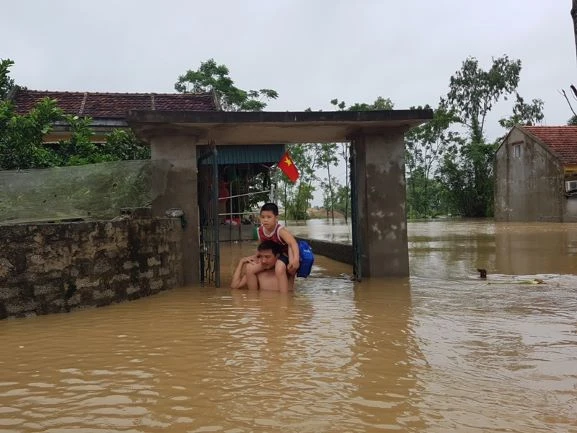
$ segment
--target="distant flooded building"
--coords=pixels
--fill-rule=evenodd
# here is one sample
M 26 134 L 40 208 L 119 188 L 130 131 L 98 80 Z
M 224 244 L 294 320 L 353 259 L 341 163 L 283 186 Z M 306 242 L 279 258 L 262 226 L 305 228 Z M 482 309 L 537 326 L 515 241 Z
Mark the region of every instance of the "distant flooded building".
M 495 220 L 500 221 L 530 221 L 577 222 L 577 126 L 514 126 L 496 152 L 495 171 Z

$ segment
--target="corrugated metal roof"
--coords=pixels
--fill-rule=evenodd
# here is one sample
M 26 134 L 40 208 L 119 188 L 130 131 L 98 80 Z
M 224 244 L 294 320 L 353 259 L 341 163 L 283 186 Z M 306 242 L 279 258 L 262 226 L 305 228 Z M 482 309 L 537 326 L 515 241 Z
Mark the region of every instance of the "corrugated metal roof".
M 275 164 L 279 161 L 285 150 L 285 144 L 272 144 L 270 145 L 241 145 L 219 146 L 217 148 L 218 155 L 217 162 L 220 165 L 248 164 Z M 208 151 L 208 146 L 197 146 L 197 155 L 199 156 Z M 200 161 L 200 165 L 208 165 L 212 163 L 211 158 Z

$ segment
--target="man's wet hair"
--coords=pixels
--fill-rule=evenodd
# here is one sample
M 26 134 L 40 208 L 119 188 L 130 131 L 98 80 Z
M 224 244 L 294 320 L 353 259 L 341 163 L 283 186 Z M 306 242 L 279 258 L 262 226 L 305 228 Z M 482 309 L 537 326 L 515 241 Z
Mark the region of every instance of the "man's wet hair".
M 258 252 L 269 250 L 271 250 L 274 255 L 280 255 L 282 252 L 282 246 L 279 244 L 271 240 L 265 240 L 260 243 L 257 248 Z
M 265 203 L 261 208 L 260 210 L 261 214 L 263 211 L 270 211 L 276 216 L 278 216 L 279 212 L 278 207 L 275 203 Z

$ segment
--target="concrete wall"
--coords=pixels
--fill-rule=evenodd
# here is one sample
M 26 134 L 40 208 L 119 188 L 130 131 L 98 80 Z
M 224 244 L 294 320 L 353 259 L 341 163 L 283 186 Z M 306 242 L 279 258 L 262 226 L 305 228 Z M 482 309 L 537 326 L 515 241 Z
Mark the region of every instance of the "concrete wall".
M 517 129 L 513 129 L 506 140 L 497 151 L 495 167 L 495 221 L 541 221 L 558 222 L 562 221 L 566 199 L 564 195 L 563 171 L 557 159 L 545 148 Z M 520 156 L 514 156 L 514 145 L 520 145 Z
M 145 296 L 182 285 L 181 239 L 183 231 L 179 219 L 159 219 L 145 218 L 137 219 L 59 224 L 45 224 L 0 226 L 0 318 L 29 316 L 70 311 L 75 309 L 101 306 Z
M 359 135 L 353 139 L 354 179 L 358 228 L 354 230 L 355 236 L 354 242 L 360 250 L 361 278 L 372 277 L 405 277 L 409 275 L 408 241 L 405 206 L 406 202 L 404 128 L 395 129 L 391 128 L 385 132 Z
M 565 199 L 564 198 L 563 215 L 563 222 L 577 222 L 577 196 L 573 196 Z
M 304 238 L 296 238 L 305 240 L 309 243 L 315 255 L 320 255 L 342 263 L 353 265 L 354 263 L 353 247 L 349 244 L 334 243 L 320 240 Z
M 187 136 L 163 135 L 161 134 L 147 138 L 151 145 L 152 173 L 152 215 L 156 217 L 164 217 L 167 210 L 173 208 L 181 209 L 184 213 L 186 224 L 182 238 L 182 249 L 184 268 L 184 284 L 194 284 L 200 282 L 200 276 L 198 263 L 200 262 L 199 247 L 199 239 L 198 190 L 197 183 L 198 179 L 196 147 L 196 138 Z

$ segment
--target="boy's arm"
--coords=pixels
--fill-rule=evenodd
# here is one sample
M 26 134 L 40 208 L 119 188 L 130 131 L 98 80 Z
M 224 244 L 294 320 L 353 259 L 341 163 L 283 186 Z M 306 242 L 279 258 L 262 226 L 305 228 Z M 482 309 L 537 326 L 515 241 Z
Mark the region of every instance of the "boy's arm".
M 294 236 L 284 227 L 278 232 L 282 240 L 288 245 L 289 249 L 289 263 L 286 269 L 292 274 L 296 273 L 300 265 L 300 260 L 298 244 Z

